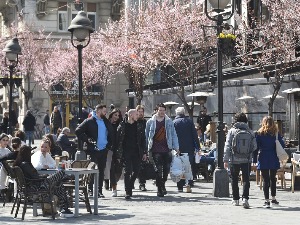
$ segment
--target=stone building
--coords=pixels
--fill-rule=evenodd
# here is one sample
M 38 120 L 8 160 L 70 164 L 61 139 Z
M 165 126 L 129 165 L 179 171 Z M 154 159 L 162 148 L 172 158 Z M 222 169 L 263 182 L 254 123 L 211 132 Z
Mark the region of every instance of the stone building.
M 92 26 L 96 29 L 102 26 L 111 18 L 115 20 L 119 18 L 122 6 L 122 1 L 118 0 L 87 0 L 83 1 L 63 0 L 0 0 L 0 37 L 6 37 L 9 25 L 14 22 L 21 21 L 27 23 L 34 24 L 37 30 L 43 26 L 45 33 L 51 33 L 52 39 L 70 39 L 70 33 L 67 29 L 72 20 L 80 9 L 74 3 L 79 2 L 83 2 L 83 8 L 87 13 L 88 18 L 92 21 Z M 65 96 L 57 92 L 52 93 L 51 97 L 44 91 L 42 87 L 35 83 L 33 79 L 27 80 L 23 79 L 22 83 L 22 87 L 31 87 L 30 98 L 28 106 L 37 119 L 37 125 L 35 134 L 36 138 L 40 138 L 42 134 L 43 123 L 42 119 L 47 109 L 51 112 L 54 105 L 60 105 L 63 117 L 64 126 L 70 126 L 75 121 L 72 112 L 73 108 L 78 111 L 78 103 L 76 96 L 71 99 L 65 99 Z M 115 79 L 112 84 L 109 84 L 105 89 L 99 88 L 93 91 L 96 99 L 102 97 L 101 103 L 109 105 L 112 104 L 124 111 L 128 104 L 128 100 L 125 90 L 128 86 L 128 82 L 124 76 L 120 73 Z M 18 115 L 18 119 L 21 130 L 24 115 L 26 111 L 25 97 L 20 88 L 13 88 L 13 107 Z M 5 87 L 0 84 L 0 121 L 2 121 L 2 115 L 4 111 L 8 110 L 8 98 L 9 94 L 8 87 Z

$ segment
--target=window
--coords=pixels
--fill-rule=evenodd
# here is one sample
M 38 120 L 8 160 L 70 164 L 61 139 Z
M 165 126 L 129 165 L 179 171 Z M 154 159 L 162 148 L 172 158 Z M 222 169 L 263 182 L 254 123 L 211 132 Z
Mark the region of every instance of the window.
M 68 25 L 69 25 L 68 16 L 67 6 L 67 2 L 59 2 L 58 5 L 58 31 L 67 31 Z
M 72 2 L 71 4 L 66 2 L 59 2 L 58 5 L 58 31 L 67 31 L 68 27 L 73 19 L 75 18 L 78 12 L 82 7 L 74 4 Z M 87 16 L 90 20 L 94 29 L 96 29 L 96 3 L 83 3 L 83 9 L 83 10 L 87 12 Z

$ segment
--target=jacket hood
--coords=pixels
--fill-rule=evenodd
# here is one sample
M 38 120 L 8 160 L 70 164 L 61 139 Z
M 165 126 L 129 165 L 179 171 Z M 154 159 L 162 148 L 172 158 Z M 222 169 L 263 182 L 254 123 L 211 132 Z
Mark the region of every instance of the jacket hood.
M 233 127 L 239 129 L 249 129 L 249 127 L 246 123 L 242 122 L 238 122 L 234 124 Z

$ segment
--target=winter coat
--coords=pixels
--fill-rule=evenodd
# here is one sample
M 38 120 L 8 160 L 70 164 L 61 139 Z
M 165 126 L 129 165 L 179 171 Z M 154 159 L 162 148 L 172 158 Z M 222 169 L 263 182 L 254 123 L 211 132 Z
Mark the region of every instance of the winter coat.
M 44 116 L 43 121 L 44 125 L 49 126 L 50 124 L 50 118 L 48 113 L 47 112 Z
M 246 123 L 242 122 L 238 122 L 233 125 L 233 126 L 228 132 L 227 137 L 226 135 L 226 140 L 224 148 L 224 157 L 223 159 L 225 163 L 228 163 L 229 161 L 233 164 L 249 163 L 251 161 L 252 157 L 252 153 L 257 147 L 255 136 L 254 132 L 250 130 L 250 129 Z M 232 151 L 232 143 L 234 136 L 236 133 L 238 129 L 247 130 L 251 133 L 252 137 L 252 141 L 250 154 L 249 155 L 233 154 Z
M 87 143 L 87 151 L 91 151 L 96 149 L 94 144 L 89 142 L 88 139 L 91 138 L 92 140 L 97 142 L 98 138 L 98 125 L 95 117 L 93 116 L 85 120 L 76 128 L 75 133 L 78 138 Z M 107 140 L 108 142 L 106 148 L 111 149 L 112 145 L 114 141 L 114 138 L 112 126 L 108 119 L 104 117 L 103 120 L 107 130 L 108 131 L 107 136 Z
M 26 131 L 34 131 L 35 126 L 36 124 L 36 120 L 34 116 L 30 113 L 29 113 L 25 115 L 24 119 L 22 124 L 23 124 L 25 132 Z
M 178 138 L 180 148 L 180 152 L 187 153 L 194 153 L 195 149 L 200 149 L 200 146 L 198 137 L 197 132 L 195 126 L 193 122 L 190 118 L 188 118 L 183 115 L 179 115 L 175 117 L 174 124 Z
M 62 127 L 62 118 L 60 112 L 57 110 L 55 113 L 54 110 L 51 114 L 51 116 L 50 120 L 53 127 L 54 128 L 58 128 Z
M 142 122 L 137 122 L 137 143 L 139 151 L 139 155 L 141 159 L 143 155 L 147 153 L 146 147 L 146 143 L 145 130 Z M 117 134 L 117 158 L 121 158 L 123 155 L 123 144 L 125 136 L 125 126 L 127 122 L 127 119 L 124 119 L 120 124 L 118 127 Z
M 166 115 L 165 116 L 165 122 L 166 136 L 168 148 L 169 148 L 171 152 L 172 149 L 179 150 L 179 146 L 177 134 L 175 129 L 173 121 Z M 153 144 L 153 140 L 156 130 L 156 114 L 155 114 L 147 121 L 146 126 L 146 145 L 148 149 L 148 152 L 150 152 L 152 148 Z
M 257 134 L 256 138 L 258 150 L 258 154 L 257 167 L 258 170 L 265 169 L 276 169 L 276 170 L 280 168 L 280 165 L 279 160 L 276 153 L 276 145 L 275 143 L 276 137 L 269 134 L 264 135 L 258 134 Z M 284 143 L 282 138 L 279 134 L 278 139 L 282 146 L 284 147 Z

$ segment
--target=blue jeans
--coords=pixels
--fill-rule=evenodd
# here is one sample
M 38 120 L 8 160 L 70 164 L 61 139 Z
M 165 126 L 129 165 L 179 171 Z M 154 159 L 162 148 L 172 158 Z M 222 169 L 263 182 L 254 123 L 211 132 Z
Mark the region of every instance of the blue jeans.
M 33 139 L 33 137 L 34 131 L 25 131 L 26 137 L 26 141 L 28 138 L 29 143 L 28 144 L 30 147 Z
M 50 134 L 50 125 L 44 125 L 44 132 L 45 136 L 46 134 Z

